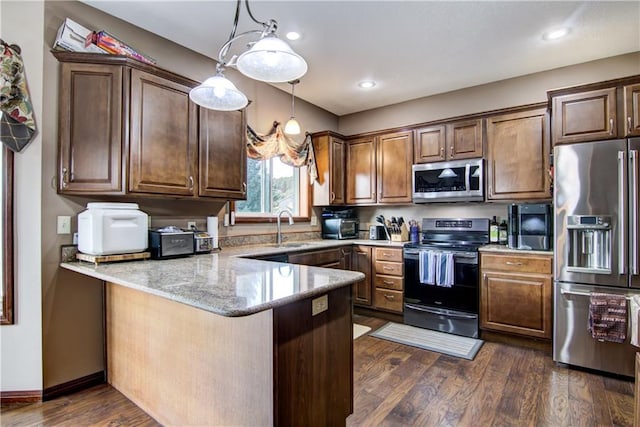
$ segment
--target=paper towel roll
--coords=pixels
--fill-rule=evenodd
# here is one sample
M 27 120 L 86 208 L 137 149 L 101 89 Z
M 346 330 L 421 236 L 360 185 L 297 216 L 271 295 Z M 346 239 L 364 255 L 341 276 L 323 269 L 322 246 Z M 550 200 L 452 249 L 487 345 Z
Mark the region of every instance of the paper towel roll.
M 207 217 L 207 232 L 213 239 L 213 249 L 218 248 L 218 217 L 216 216 L 211 216 Z

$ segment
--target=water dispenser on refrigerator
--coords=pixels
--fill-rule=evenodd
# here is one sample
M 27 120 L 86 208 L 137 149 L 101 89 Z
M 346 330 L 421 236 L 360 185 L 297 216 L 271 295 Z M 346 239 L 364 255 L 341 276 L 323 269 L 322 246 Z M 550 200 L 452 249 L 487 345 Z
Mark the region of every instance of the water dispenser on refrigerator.
M 566 270 L 572 272 L 598 274 L 611 274 L 612 253 L 611 248 L 611 235 L 612 231 L 611 220 L 611 216 L 579 215 L 572 215 L 567 216 L 568 246 L 568 257 Z

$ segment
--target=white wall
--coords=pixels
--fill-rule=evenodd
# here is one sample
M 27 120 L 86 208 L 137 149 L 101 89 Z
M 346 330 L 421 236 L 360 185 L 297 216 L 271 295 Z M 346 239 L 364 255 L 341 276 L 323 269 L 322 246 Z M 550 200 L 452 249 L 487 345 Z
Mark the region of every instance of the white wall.
M 14 196 L 15 240 L 14 245 L 16 265 L 14 273 L 15 287 L 15 325 L 0 326 L 0 390 L 17 391 L 42 391 L 42 328 L 41 305 L 42 298 L 41 279 L 41 193 L 42 137 L 38 134 L 30 145 L 14 157 Z M 5 42 L 18 44 L 21 48 L 26 71 L 28 84 L 36 120 L 39 125 L 43 115 L 42 107 L 43 91 L 43 39 L 44 1 L 15 1 L 1 0 L 0 5 L 0 36 Z

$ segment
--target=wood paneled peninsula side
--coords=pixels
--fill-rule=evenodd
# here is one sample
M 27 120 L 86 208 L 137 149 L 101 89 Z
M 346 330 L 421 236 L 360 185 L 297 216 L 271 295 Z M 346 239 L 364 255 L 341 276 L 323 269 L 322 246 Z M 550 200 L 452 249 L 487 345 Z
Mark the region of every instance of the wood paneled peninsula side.
M 363 273 L 290 264 L 238 258 L 220 253 L 164 261 L 140 261 L 96 265 L 78 262 L 62 263 L 62 267 L 103 281 L 105 289 L 105 331 L 108 382 L 157 420 L 164 425 L 227 425 L 244 426 L 295 425 L 344 425 L 346 418 L 353 410 L 353 353 L 351 285 L 363 279 Z

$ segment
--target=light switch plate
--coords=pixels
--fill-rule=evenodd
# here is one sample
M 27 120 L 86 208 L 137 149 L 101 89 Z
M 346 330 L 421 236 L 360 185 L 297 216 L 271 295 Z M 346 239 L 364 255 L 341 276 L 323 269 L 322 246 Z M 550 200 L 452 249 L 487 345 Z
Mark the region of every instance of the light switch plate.
M 57 234 L 61 235 L 64 234 L 70 234 L 71 232 L 70 228 L 71 226 L 71 220 L 70 216 L 58 216 L 57 219 Z
M 328 310 L 328 295 L 323 295 L 323 296 L 316 298 L 312 300 L 312 316 L 314 316 Z
M 313 215 L 312 214 L 310 221 L 310 225 L 312 226 L 316 226 L 317 224 L 317 216 Z

